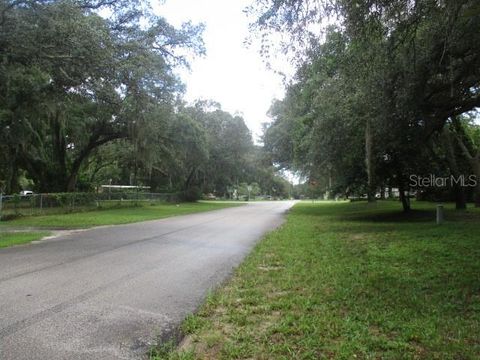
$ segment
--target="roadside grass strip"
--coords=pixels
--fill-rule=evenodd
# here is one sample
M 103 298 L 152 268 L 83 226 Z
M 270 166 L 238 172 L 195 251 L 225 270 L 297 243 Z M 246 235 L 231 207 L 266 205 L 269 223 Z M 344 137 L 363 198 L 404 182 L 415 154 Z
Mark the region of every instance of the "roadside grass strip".
M 446 207 L 446 223 L 435 225 L 434 204 L 414 203 L 415 211 L 407 215 L 400 213 L 398 203 L 382 202 L 372 205 L 361 203 L 316 203 L 301 202 L 291 210 L 283 226 L 265 237 L 237 270 L 229 282 L 212 293 L 197 313 L 186 318 L 181 329 L 185 337 L 178 347 L 169 342 L 152 350 L 151 359 L 416 359 L 480 359 L 480 214 L 478 210 L 454 212 L 451 205 Z
M 89 211 L 69 213 L 19 217 L 15 219 L 1 222 L 0 227 L 16 228 L 29 227 L 52 229 L 63 229 L 86 228 L 95 226 L 123 224 L 164 218 L 168 217 L 221 209 L 229 207 L 238 206 L 238 203 L 206 202 L 198 202 L 196 203 L 184 203 L 176 204 L 164 203 L 140 204 L 136 206 L 113 208 Z
M 0 248 L 10 247 L 11 246 L 29 243 L 33 241 L 38 240 L 50 234 L 47 232 L 0 232 Z

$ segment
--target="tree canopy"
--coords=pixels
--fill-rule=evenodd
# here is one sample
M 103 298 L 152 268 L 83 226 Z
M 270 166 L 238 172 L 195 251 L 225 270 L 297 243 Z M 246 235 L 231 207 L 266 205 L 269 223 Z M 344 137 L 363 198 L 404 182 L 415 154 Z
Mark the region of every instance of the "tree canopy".
M 333 192 L 367 194 L 372 201 L 377 191 L 383 192 L 387 186 L 398 187 L 405 211 L 409 209 L 408 194 L 411 175 L 418 174 L 458 175 L 468 173 L 468 169 L 462 167 L 466 161 L 456 140 L 450 148 L 441 134 L 453 123 L 457 123 L 456 138 L 463 122 L 454 120 L 476 109 L 480 104 L 480 9 L 477 1 L 450 1 L 440 2 L 427 0 L 374 2 L 364 1 L 266 1 L 258 1 L 252 12 L 258 17 L 252 27 L 267 34 L 278 31 L 290 34 L 290 41 L 302 46 L 303 51 L 294 53 L 299 64 L 295 78 L 288 86 L 285 99 L 274 103 L 271 112 L 274 122 L 266 129 L 265 142 L 279 167 L 297 170 Z M 460 207 L 464 207 L 464 188 L 453 186 Z M 314 33 L 319 27 L 323 31 Z
M 227 193 L 227 188 L 245 182 L 260 181 L 264 170 L 246 171 L 255 167 L 258 155 L 249 131 L 241 117 L 229 115 L 218 107 L 210 112 L 206 103 L 188 107 L 181 100 L 184 86 L 175 74 L 175 68 L 188 65 L 189 56 L 202 56 L 205 52 L 202 37 L 203 25 L 188 22 L 176 28 L 153 12 L 148 1 L 103 0 L 25 1 L 1 0 L 0 8 L 0 173 L 2 192 L 19 192 L 22 181 L 28 181 L 34 190 L 42 192 L 89 191 L 97 185 L 113 182 L 121 184 L 148 185 L 157 190 Z M 268 175 L 271 180 L 275 176 L 272 166 Z

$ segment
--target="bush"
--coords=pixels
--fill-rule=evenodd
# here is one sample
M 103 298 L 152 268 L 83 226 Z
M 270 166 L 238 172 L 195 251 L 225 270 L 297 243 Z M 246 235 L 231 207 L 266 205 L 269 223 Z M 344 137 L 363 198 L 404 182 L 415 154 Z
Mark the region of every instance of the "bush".
M 183 192 L 182 196 L 182 200 L 185 201 L 190 202 L 194 202 L 202 198 L 202 193 L 198 187 L 194 186 L 194 187 L 189 188 Z
M 11 214 L 7 214 L 3 215 L 0 217 L 0 221 L 8 221 L 16 219 L 22 217 L 23 215 L 17 212 L 18 213 Z

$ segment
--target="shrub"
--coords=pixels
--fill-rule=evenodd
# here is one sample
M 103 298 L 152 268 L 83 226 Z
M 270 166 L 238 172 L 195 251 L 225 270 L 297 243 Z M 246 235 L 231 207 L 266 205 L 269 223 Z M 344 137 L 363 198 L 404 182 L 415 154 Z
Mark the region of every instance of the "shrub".
M 183 192 L 182 200 L 185 201 L 190 202 L 194 202 L 202 198 L 202 194 L 199 188 L 195 186 L 192 187 L 187 189 Z

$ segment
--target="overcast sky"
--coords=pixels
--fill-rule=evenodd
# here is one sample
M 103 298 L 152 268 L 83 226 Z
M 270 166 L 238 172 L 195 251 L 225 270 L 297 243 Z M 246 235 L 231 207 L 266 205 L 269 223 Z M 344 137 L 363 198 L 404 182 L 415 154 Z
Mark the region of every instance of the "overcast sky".
M 190 102 L 196 99 L 211 99 L 220 103 L 223 109 L 232 113 L 241 113 L 255 138 L 261 133 L 261 124 L 269 119 L 266 115 L 273 98 L 283 98 L 284 90 L 281 76 L 266 68 L 256 48 L 247 48 L 243 45 L 248 32 L 248 25 L 249 21 L 243 11 L 252 0 L 167 0 L 162 4 L 153 2 L 156 14 L 165 17 L 171 24 L 176 25 L 191 19 L 194 23 L 203 22 L 207 26 L 203 36 L 207 53 L 205 57 L 193 60 L 191 64 L 191 71 L 181 71 L 181 76 L 187 87 L 186 100 Z

